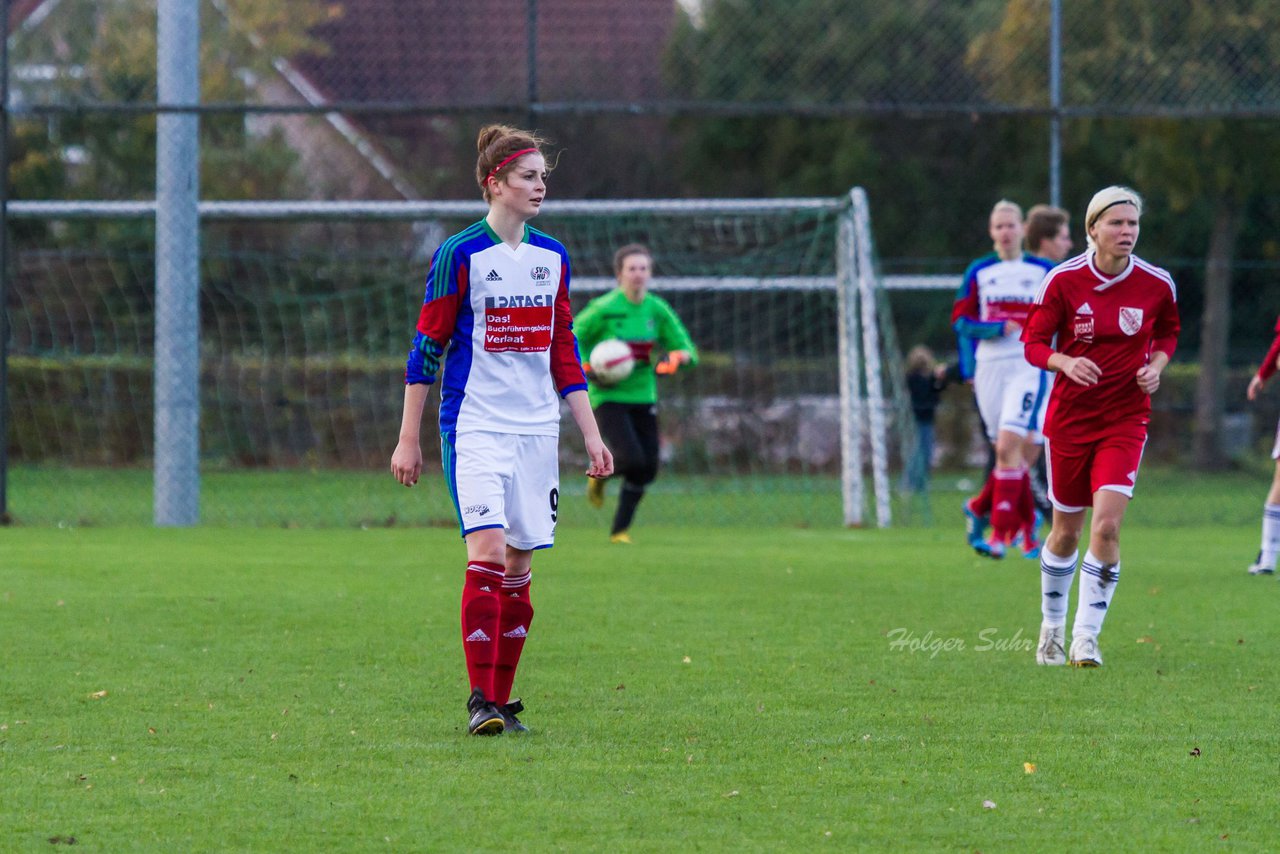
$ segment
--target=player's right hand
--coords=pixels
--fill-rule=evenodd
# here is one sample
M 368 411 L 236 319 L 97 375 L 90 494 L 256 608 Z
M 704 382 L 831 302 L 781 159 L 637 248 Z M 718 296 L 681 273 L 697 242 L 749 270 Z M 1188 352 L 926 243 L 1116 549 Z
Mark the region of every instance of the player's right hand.
M 586 473 L 589 477 L 598 478 L 606 478 L 612 475 L 614 471 L 614 461 L 611 453 L 600 439 L 587 439 L 585 443 L 590 463 Z
M 398 482 L 407 487 L 412 487 L 418 482 L 423 466 L 423 457 L 419 443 L 402 440 L 397 444 L 391 462 L 391 472 Z
M 1247 399 L 1253 402 L 1263 387 L 1265 381 L 1256 374 L 1251 379 L 1247 391 Z
M 1101 375 L 1099 367 L 1089 359 L 1082 357 L 1068 357 L 1067 363 L 1060 372 L 1079 385 L 1090 386 L 1097 384 Z

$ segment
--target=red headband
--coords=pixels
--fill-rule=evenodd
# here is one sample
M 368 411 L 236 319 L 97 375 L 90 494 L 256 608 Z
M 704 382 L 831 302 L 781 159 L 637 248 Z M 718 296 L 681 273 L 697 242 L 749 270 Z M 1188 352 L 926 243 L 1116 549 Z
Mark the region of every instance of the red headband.
M 526 148 L 517 151 L 498 163 L 487 175 L 484 182 L 487 186 L 488 181 L 493 178 L 498 171 L 511 162 L 526 154 L 539 152 L 537 148 Z

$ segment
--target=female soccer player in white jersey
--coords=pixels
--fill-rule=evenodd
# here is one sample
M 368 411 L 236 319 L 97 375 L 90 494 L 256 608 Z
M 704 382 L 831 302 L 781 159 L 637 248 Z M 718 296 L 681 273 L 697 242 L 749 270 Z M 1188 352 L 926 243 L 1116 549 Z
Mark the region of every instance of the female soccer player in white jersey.
M 996 251 L 973 262 L 967 270 L 953 307 L 952 320 L 957 335 L 977 341 L 974 389 L 984 426 L 996 452 L 996 463 L 981 492 L 962 506 L 967 520 L 969 542 L 979 553 L 999 558 L 1020 533 L 1028 558 L 1039 555 L 1034 509 L 1028 473 L 1029 447 L 1036 442 L 1049 382 L 1042 371 L 1026 362 L 1019 337 L 1036 292 L 1051 263 L 1022 251 L 1023 227 L 1022 211 L 1017 204 L 1003 199 L 992 208 L 988 228 Z M 983 541 L 982 530 L 988 518 L 994 531 L 989 542 Z
M 1063 375 L 1054 382 L 1045 420 L 1050 496 L 1054 506 L 1053 526 L 1041 552 L 1042 623 L 1036 658 L 1039 664 L 1096 667 L 1102 664 L 1097 641 L 1120 574 L 1119 534 L 1125 512 L 1132 497 L 1148 429 L 1152 394 L 1159 388 L 1161 374 L 1175 350 L 1180 326 L 1174 282 L 1167 272 L 1134 256 L 1143 201 L 1131 188 L 1112 186 L 1095 193 L 1086 211 L 1087 252 L 1056 267 L 1045 279 L 1023 335 L 1028 362 Z M 1064 652 L 1064 631 L 1068 597 L 1075 571 L 1085 512 L 1091 506 L 1093 510 L 1069 655 Z
M 1272 483 L 1265 502 L 1263 511 L 1261 545 L 1257 558 L 1247 569 L 1251 575 L 1272 575 L 1275 571 L 1277 555 L 1280 550 L 1280 424 L 1278 424 L 1272 455 L 1276 462 Z M 1275 374 L 1280 366 L 1280 319 L 1277 320 L 1273 342 L 1248 386 L 1246 396 L 1249 401 L 1254 401 L 1269 378 Z
M 546 142 L 529 132 L 495 124 L 479 131 L 476 177 L 490 210 L 485 218 L 446 240 L 435 252 L 427 276 L 426 291 L 406 369 L 406 387 L 400 437 L 391 462 L 391 473 L 406 487 L 418 482 L 423 463 L 419 434 L 427 391 L 442 366 L 440 420 L 443 470 L 466 544 L 467 562 L 461 609 L 463 648 L 472 693 L 467 702 L 470 734 L 489 735 L 526 729 L 516 716 L 524 707 L 510 698 L 515 672 L 533 614 L 529 593 L 532 552 L 552 546 L 558 512 L 558 441 L 561 397 L 565 399 L 585 442 L 591 476 L 607 477 L 614 466 L 594 419 L 572 329 L 569 258 L 562 243 L 528 226 L 545 199 L 547 168 L 541 148 Z

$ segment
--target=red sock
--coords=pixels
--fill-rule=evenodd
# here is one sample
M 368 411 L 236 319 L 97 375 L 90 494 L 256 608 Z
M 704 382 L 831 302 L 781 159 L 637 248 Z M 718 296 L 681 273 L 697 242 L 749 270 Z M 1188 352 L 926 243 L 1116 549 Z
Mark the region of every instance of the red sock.
M 1023 471 L 1017 468 L 998 468 L 993 471 L 994 482 L 991 515 L 991 522 L 995 538 L 1005 543 L 1009 543 L 1021 528 L 1020 514 L 1021 492 L 1023 481 Z
M 995 468 L 986 478 L 980 492 L 969 501 L 969 509 L 976 515 L 982 517 L 988 517 L 991 512 L 993 493 L 993 485 L 995 474 Z
M 1023 467 L 1022 474 L 1022 481 L 1019 508 L 1019 515 L 1023 527 L 1030 528 L 1034 527 L 1036 510 L 1034 497 L 1031 486 L 1030 473 L 1029 469 Z
M 504 705 L 509 701 L 516 670 L 534 612 L 531 604 L 530 593 L 531 574 L 504 578 L 500 600 L 499 633 L 493 678 L 494 702 L 499 705 Z
M 481 690 L 488 701 L 494 698 L 493 674 L 498 632 L 500 594 L 504 576 L 504 569 L 501 564 L 473 561 L 468 564 L 462 596 L 461 623 L 465 660 L 471 688 Z

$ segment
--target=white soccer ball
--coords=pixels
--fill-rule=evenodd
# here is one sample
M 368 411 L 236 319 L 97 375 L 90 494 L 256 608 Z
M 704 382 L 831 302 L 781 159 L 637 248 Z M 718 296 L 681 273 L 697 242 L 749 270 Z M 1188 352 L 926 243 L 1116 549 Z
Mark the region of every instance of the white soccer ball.
M 588 359 L 594 378 L 598 384 L 605 386 L 614 385 L 626 379 L 631 373 L 635 364 L 634 356 L 629 345 L 620 339 L 607 339 L 598 343 L 592 350 Z

